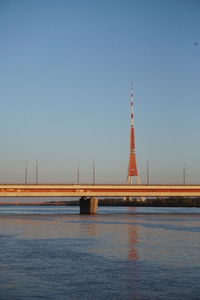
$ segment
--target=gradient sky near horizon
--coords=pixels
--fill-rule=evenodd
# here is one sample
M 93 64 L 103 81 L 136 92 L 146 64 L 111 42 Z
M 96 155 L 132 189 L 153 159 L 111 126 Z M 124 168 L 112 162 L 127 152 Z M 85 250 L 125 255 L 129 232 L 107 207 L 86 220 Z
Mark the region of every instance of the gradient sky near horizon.
M 99 1 L 95 0 L 0 0 L 0 130 L 1 134 L 0 167 L 0 183 L 24 183 L 25 162 L 28 161 L 28 182 L 35 183 L 35 160 L 39 161 L 39 182 L 44 183 L 48 182 L 63 183 L 76 183 L 78 161 L 80 168 L 80 183 L 92 183 L 92 161 L 95 160 L 96 170 L 96 183 L 126 183 L 129 150 L 130 118 L 130 82 L 134 81 L 135 97 L 134 109 L 135 119 L 136 151 L 139 171 L 143 182 L 146 183 L 146 163 L 148 159 L 150 183 L 183 183 L 183 167 L 185 163 L 186 183 L 200 183 L 200 2 L 196 0 L 103 0 Z

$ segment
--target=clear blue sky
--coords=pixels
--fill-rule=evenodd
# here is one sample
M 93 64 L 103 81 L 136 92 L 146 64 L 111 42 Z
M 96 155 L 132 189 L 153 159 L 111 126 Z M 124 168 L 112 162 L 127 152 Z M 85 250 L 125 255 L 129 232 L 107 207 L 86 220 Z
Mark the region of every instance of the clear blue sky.
M 130 82 L 134 81 L 135 93 L 135 120 L 137 161 L 142 180 L 146 181 L 146 161 L 149 160 L 150 183 L 182 183 L 182 167 L 185 162 L 188 183 L 200 183 L 200 4 L 199 0 L 98 0 L 0 0 L 0 135 L 1 139 L 0 158 L 0 182 L 24 182 L 25 161 L 28 161 L 28 181 L 35 183 L 35 159 L 39 160 L 39 172 L 40 182 L 58 182 L 75 183 L 77 163 L 80 160 L 80 183 L 92 183 L 92 158 L 96 163 L 96 183 L 124 183 L 126 179 L 129 150 L 130 102 Z

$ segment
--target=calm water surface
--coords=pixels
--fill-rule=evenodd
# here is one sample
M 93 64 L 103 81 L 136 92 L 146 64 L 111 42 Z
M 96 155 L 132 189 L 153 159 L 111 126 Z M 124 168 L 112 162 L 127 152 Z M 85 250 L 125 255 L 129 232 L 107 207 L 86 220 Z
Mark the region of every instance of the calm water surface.
M 59 299 L 192 299 L 200 299 L 199 285 L 200 281 L 200 208 L 121 208 L 117 207 L 107 208 L 99 208 L 99 214 L 92 216 L 79 216 L 79 207 L 46 207 L 0 206 L 0 300 Z

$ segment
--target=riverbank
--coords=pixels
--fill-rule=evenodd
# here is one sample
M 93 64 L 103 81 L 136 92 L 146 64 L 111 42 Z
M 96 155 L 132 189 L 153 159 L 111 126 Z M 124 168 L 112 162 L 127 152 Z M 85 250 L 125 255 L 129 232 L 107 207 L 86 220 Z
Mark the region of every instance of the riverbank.
M 150 198 L 142 199 L 138 198 L 134 199 L 128 199 L 126 200 L 118 198 L 109 198 L 99 199 L 98 204 L 100 206 L 107 206 L 130 207 L 200 207 L 200 198 L 195 198 L 189 197 L 191 198 L 175 197 L 171 197 L 167 198 Z M 79 206 L 79 200 L 71 200 L 69 201 L 59 201 L 37 202 L 32 202 L 30 203 L 26 202 L 22 202 L 0 203 L 0 205 L 12 205 L 35 206 Z

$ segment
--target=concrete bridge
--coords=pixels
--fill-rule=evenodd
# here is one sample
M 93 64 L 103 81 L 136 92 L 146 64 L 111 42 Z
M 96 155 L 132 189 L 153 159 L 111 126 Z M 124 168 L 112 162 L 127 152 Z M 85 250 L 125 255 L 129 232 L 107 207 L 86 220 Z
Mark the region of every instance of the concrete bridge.
M 171 197 L 175 196 L 186 197 L 200 197 L 200 185 L 104 185 L 67 185 L 49 184 L 37 185 L 5 184 L 0 185 L 0 197 L 80 197 L 80 213 L 97 213 L 98 201 L 96 197 Z

